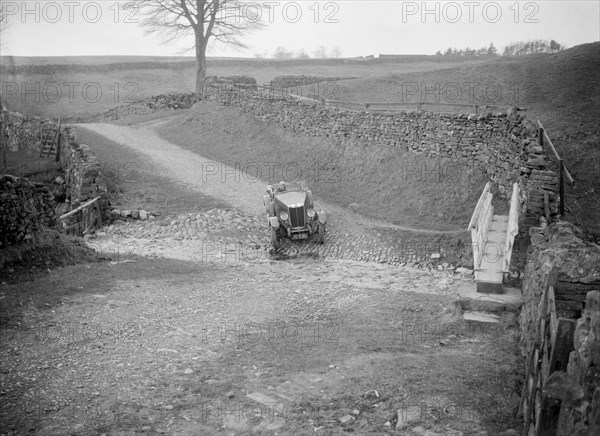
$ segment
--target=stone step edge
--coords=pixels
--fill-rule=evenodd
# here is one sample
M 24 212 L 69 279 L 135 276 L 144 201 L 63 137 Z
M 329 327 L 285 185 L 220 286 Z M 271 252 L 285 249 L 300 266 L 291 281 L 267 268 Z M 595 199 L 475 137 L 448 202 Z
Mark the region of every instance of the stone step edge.
M 462 316 L 464 320 L 498 324 L 500 323 L 500 318 L 497 314 L 481 311 L 465 311 Z

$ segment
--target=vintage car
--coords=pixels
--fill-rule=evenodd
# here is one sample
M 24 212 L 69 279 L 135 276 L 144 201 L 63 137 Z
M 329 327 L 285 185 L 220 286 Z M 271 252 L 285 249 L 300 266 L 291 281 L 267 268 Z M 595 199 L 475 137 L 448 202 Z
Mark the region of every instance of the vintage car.
M 325 228 L 327 220 L 324 210 L 317 212 L 314 207 L 312 192 L 301 185 L 286 187 L 285 182 L 281 182 L 275 187 L 267 185 L 267 194 L 263 198 L 264 206 L 266 211 L 271 234 L 271 240 L 274 248 L 280 248 L 282 238 L 297 239 L 307 239 L 312 235 L 317 235 L 319 243 L 323 244 L 325 239 Z

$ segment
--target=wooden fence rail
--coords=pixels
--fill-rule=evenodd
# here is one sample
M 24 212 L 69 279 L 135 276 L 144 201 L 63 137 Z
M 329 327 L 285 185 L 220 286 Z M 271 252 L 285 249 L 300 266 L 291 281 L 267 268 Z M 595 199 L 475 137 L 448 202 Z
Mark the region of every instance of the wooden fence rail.
M 545 129 L 539 120 L 538 121 L 539 133 L 538 131 L 539 139 L 539 144 L 543 149 L 545 144 L 547 144 L 557 160 L 559 165 L 559 200 L 560 198 L 559 207 L 559 212 L 561 216 L 564 216 L 565 206 L 564 179 L 566 177 L 570 184 L 574 184 L 574 180 L 564 164 L 563 160 L 558 153 Z

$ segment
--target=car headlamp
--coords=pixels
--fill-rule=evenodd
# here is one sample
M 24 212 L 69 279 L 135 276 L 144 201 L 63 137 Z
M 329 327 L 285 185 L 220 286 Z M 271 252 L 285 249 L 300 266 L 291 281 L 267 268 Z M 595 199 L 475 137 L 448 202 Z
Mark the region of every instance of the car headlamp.
M 280 214 L 280 218 L 282 221 L 286 221 L 288 218 L 288 213 L 284 211 L 283 210 Z
M 316 214 L 315 210 L 313 209 L 308 209 L 307 211 L 307 215 L 311 218 L 313 218 Z

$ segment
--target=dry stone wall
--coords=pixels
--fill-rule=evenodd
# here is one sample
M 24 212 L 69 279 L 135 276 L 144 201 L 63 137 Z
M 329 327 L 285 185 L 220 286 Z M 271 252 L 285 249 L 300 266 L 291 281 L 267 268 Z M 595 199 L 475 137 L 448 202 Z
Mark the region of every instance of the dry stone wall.
M 541 381 L 543 385 L 541 404 L 546 406 L 549 412 L 558 410 L 558 430 L 555 434 L 562 436 L 600 434 L 600 291 L 600 245 L 586 241 L 581 231 L 570 223 L 560 221 L 542 229 L 532 239 L 522 287 L 524 303 L 520 317 L 521 337 L 521 351 L 524 356 L 533 352 L 535 342 L 540 318 L 547 317 L 541 298 L 545 289 L 553 285 L 555 294 L 554 303 L 558 317 L 578 318 L 567 314 L 577 313 L 574 307 L 584 308 L 583 312 L 577 321 L 567 367 L 552 372 L 548 378 Z M 550 418 L 542 414 L 542 420 Z
M 56 220 L 56 205 L 54 197 L 48 188 L 42 183 L 32 183 L 28 179 L 5 174 L 0 177 L 0 247 L 15 245 L 33 238 L 42 228 L 54 226 Z
M 561 406 L 558 423 L 558 436 L 586 435 L 600 434 L 600 291 L 592 291 L 587 294 L 585 310 L 582 317 L 578 320 L 574 336 L 574 350 L 570 356 L 566 374 L 559 374 L 549 382 L 557 387 L 556 391 L 560 394 Z
M 72 209 L 73 208 L 100 195 L 103 207 L 108 204 L 108 193 L 106 177 L 102 174 L 100 162 L 87 145 L 79 144 L 75 131 L 71 128 L 66 128 L 61 136 L 61 149 L 60 158 L 66 181 L 68 187 L 67 192 L 67 198 L 70 199 Z
M 144 99 L 137 100 L 131 103 L 118 106 L 98 115 L 87 117 L 74 118 L 69 121 L 78 122 L 111 121 L 127 117 L 132 117 L 150 114 L 162 111 L 173 110 L 188 109 L 195 103 L 200 100 L 196 93 L 184 93 L 180 94 L 159 95 Z
M 7 151 L 13 151 L 26 150 L 39 152 L 41 144 L 41 137 L 42 129 L 56 127 L 52 120 L 44 118 L 27 116 L 19 113 L 8 110 L 4 105 L 1 105 L 0 116 L 0 141 L 2 141 L 2 147 L 6 147 Z
M 596 244 L 586 241 L 581 231 L 577 227 L 567 222 L 561 221 L 542 228 L 538 228 L 539 232 L 531 240 L 532 245 L 529 250 L 522 287 L 524 304 L 520 319 L 522 344 L 522 354 L 526 355 L 532 344 L 537 323 L 540 317 L 540 300 L 544 290 L 550 285 L 554 286 L 559 281 L 577 283 L 595 283 L 600 281 L 600 247 Z

